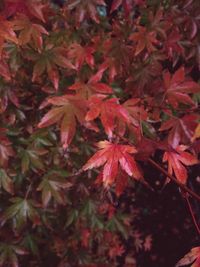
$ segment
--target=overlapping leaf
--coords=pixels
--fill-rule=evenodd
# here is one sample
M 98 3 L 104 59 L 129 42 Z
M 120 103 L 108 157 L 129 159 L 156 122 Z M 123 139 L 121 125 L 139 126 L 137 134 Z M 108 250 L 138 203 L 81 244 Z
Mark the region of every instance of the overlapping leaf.
M 94 59 L 93 54 L 95 50 L 92 46 L 88 46 L 84 47 L 77 43 L 74 43 L 70 46 L 68 54 L 69 58 L 74 60 L 75 62 L 75 64 L 74 64 L 77 70 L 81 70 L 80 69 L 85 62 L 92 68 L 94 67 Z
M 124 103 L 123 102 L 123 107 L 127 110 L 131 118 L 131 122 L 136 126 L 139 126 L 142 120 L 147 120 L 147 113 L 144 109 L 140 104 L 140 99 L 136 98 L 133 98 L 128 100 Z
M 42 21 L 45 22 L 44 16 L 43 12 L 44 6 L 40 0 L 25 0 L 27 1 L 21 0 L 6 0 L 5 3 L 4 13 L 6 17 L 9 17 L 18 13 L 25 14 L 29 16 L 33 16 Z
M 0 16 L 0 57 L 1 57 L 3 46 L 5 41 L 15 42 L 13 43 L 17 44 L 18 42 L 18 41 L 15 33 L 13 29 L 13 25 L 12 22 L 9 21 L 4 19 L 4 18 Z
M 135 51 L 135 55 L 137 56 L 138 55 L 145 49 L 150 53 L 156 50 L 155 46 L 153 45 L 158 44 L 158 40 L 156 38 L 156 34 L 154 31 L 150 31 L 150 32 L 144 27 L 140 26 L 139 28 L 138 26 L 138 32 L 134 33 L 130 36 L 130 40 L 131 40 L 137 43 Z
M 5 129 L 1 129 L 0 129 L 0 166 L 2 167 L 6 167 L 8 163 L 9 158 L 12 156 L 14 156 L 14 153 L 11 142 L 8 139 L 4 134 L 3 130 Z M 2 134 L 1 131 L 1 130 L 2 130 Z
M 19 255 L 23 255 L 27 254 L 27 251 L 23 248 L 17 245 L 10 244 L 2 242 L 0 244 L 0 266 L 7 266 L 8 263 L 10 267 L 11 266 L 14 267 L 19 267 L 19 262 L 17 256 Z
M 11 79 L 11 74 L 9 68 L 9 67 L 6 61 L 2 59 L 1 61 L 0 59 L 0 76 L 2 76 L 6 81 L 10 81 Z
M 142 174 L 133 156 L 129 155 L 137 152 L 137 151 L 134 146 L 124 145 L 115 144 L 107 141 L 100 141 L 97 146 L 100 150 L 95 153 L 82 168 L 85 171 L 89 169 L 97 168 L 103 165 L 104 165 L 102 173 L 102 179 L 105 186 L 110 186 L 113 182 L 114 184 L 118 172 L 119 164 L 121 169 L 125 171 L 128 175 L 138 180 L 142 178 Z
M 39 128 L 47 127 L 51 125 L 56 123 L 59 124 L 60 128 L 61 136 L 61 142 L 64 148 L 68 147 L 72 140 L 76 131 L 76 121 L 77 119 L 80 124 L 83 124 L 87 106 L 86 105 L 85 101 L 83 99 L 76 96 L 70 95 L 62 95 L 64 96 L 54 97 L 52 98 L 47 101 L 48 103 L 53 105 L 54 107 L 43 117 L 41 121 L 38 125 Z
M 99 23 L 99 17 L 97 11 L 97 5 L 103 5 L 104 7 L 105 3 L 104 0 L 87 0 L 89 1 L 81 0 L 69 0 L 68 3 L 68 7 L 70 10 L 74 10 L 75 8 L 75 13 L 76 19 L 79 25 L 84 19 L 85 19 L 88 17 L 90 18 L 97 23 Z
M 69 89 L 74 90 L 76 90 L 77 94 L 87 99 L 89 98 L 96 93 L 97 94 L 111 94 L 113 91 L 111 87 L 104 83 L 92 82 L 89 81 L 88 83 L 84 83 L 78 82 L 69 87 Z
M 142 5 L 144 4 L 144 0 L 135 0 L 131 1 L 127 0 L 113 0 L 112 2 L 111 11 L 110 11 L 111 13 L 119 9 L 120 6 L 122 5 L 126 15 L 128 15 L 131 11 L 135 4 L 136 5 Z
M 180 67 L 172 76 L 167 70 L 163 75 L 164 85 L 165 91 L 165 95 L 167 99 L 167 102 L 173 106 L 175 108 L 181 103 L 189 105 L 193 105 L 194 103 L 189 94 L 193 93 L 200 92 L 200 86 L 195 82 L 186 80 L 185 76 L 185 72 L 183 67 Z
M 69 188 L 71 185 L 71 183 L 61 176 L 60 172 L 56 171 L 52 171 L 54 172 L 50 172 L 44 175 L 41 182 L 38 187 L 37 190 L 42 192 L 42 203 L 44 207 L 47 207 L 48 204 L 52 197 L 57 203 L 61 204 L 65 204 L 66 200 L 65 198 L 64 189 Z
M 43 34 L 48 35 L 48 33 L 45 29 L 44 27 L 39 24 L 33 23 L 25 16 L 20 16 L 14 20 L 13 23 L 14 26 L 13 27 L 15 31 L 20 31 L 18 38 L 19 42 L 20 45 L 24 45 L 31 42 L 32 40 L 37 50 L 38 49 L 40 51 L 42 47 L 43 43 L 42 33 Z
M 36 61 L 34 66 L 33 71 L 32 81 L 36 81 L 46 71 L 50 80 L 51 80 L 56 90 L 58 89 L 59 81 L 59 76 L 58 67 L 70 69 L 74 69 L 75 68 L 67 57 L 67 49 L 63 47 L 54 47 L 51 45 L 45 47 L 41 54 L 37 54 L 35 59 L 33 55 L 33 57 Z
M 13 181 L 12 180 L 8 175 L 4 169 L 0 169 L 0 188 L 2 188 L 9 193 L 12 194 L 14 193 Z
M 170 150 L 165 152 L 163 157 L 163 161 L 168 163 L 168 172 L 171 176 L 174 173 L 177 179 L 178 180 L 182 183 L 185 184 L 187 181 L 188 176 L 186 167 L 184 166 L 191 166 L 195 164 L 199 163 L 198 159 L 193 155 L 188 152 L 184 151 L 188 148 L 185 146 L 181 145 L 174 149 Z
M 19 197 L 15 197 L 10 200 L 13 204 L 5 211 L 1 219 L 2 224 L 3 224 L 8 220 L 12 219 L 13 221 L 14 229 L 15 227 L 19 229 L 25 225 L 27 223 L 28 219 L 34 223 L 36 226 L 39 222 L 39 215 L 36 209 L 35 209 L 33 201 L 29 199 L 24 199 Z
M 31 148 L 31 147 L 24 150 L 23 150 L 21 158 L 21 165 L 22 173 L 26 173 L 30 168 L 33 170 L 38 170 L 36 169 L 42 170 L 46 169 L 44 167 L 43 161 L 41 160 L 41 156 L 46 154 L 48 152 L 46 149 L 40 148 Z
M 90 110 L 88 112 L 86 116 L 86 120 L 89 121 L 96 119 L 98 117 L 100 117 L 100 119 L 104 127 L 105 131 L 109 138 L 111 138 L 113 134 L 113 132 L 116 126 L 116 122 L 121 120 L 127 123 L 130 121 L 130 117 L 129 117 L 128 113 L 124 107 L 118 103 L 118 99 L 115 98 L 107 99 L 103 96 L 101 97 L 94 96 L 90 98 L 89 105 Z
M 179 143 L 186 144 L 189 142 L 194 134 L 195 126 L 196 128 L 197 122 L 196 124 L 197 117 L 194 113 L 193 115 L 188 114 L 181 118 L 176 118 L 174 117 L 162 123 L 161 128 L 160 126 L 160 131 L 168 131 L 168 135 L 167 138 L 168 142 L 172 147 L 176 148 L 179 144 Z

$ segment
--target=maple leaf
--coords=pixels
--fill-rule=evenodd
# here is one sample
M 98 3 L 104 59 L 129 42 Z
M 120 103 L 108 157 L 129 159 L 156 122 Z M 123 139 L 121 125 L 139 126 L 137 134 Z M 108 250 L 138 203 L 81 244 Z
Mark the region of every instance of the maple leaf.
M 14 193 L 13 182 L 12 180 L 8 175 L 5 170 L 1 168 L 0 171 L 0 188 L 2 188 L 9 193 L 12 194 Z
M 95 21 L 97 23 L 99 23 L 99 20 L 97 10 L 97 5 L 101 5 L 105 6 L 105 4 L 104 0 L 86 0 L 88 1 L 82 0 L 69 0 L 67 4 L 67 6 L 69 10 L 74 10 L 75 8 L 75 16 L 78 23 L 79 24 L 86 18 L 88 17 Z
M 34 223 L 35 224 L 39 224 L 39 215 L 37 211 L 34 206 L 35 204 L 33 200 L 29 199 L 25 199 L 18 197 L 16 197 L 9 200 L 13 203 L 6 211 L 5 211 L 2 217 L 2 224 L 4 224 L 7 220 L 12 219 L 15 221 L 14 225 L 19 229 L 26 223 L 28 219 Z
M 92 75 L 89 81 L 92 82 L 97 82 L 101 80 L 104 72 L 108 69 L 109 69 L 109 81 L 110 83 L 113 82 L 114 79 L 117 74 L 117 67 L 120 68 L 120 65 L 117 64 L 116 59 L 116 58 L 111 57 L 107 57 L 104 62 L 100 65 L 98 70 L 96 74 Z
M 168 131 L 168 135 L 167 138 L 168 142 L 172 147 L 176 148 L 179 144 L 179 143 L 183 143 L 185 144 L 191 141 L 195 128 L 197 124 L 196 122 L 197 118 L 198 117 L 194 114 L 191 115 L 185 115 L 184 117 L 180 118 L 171 118 L 168 120 L 163 122 L 159 130 L 162 131 Z
M 61 142 L 64 148 L 67 148 L 68 146 L 71 142 L 74 136 L 76 129 L 76 119 L 78 120 L 80 124 L 84 124 L 84 118 L 86 113 L 86 109 L 87 107 L 85 102 L 83 99 L 76 96 L 70 95 L 62 95 L 64 96 L 53 97 L 47 100 L 48 103 L 53 105 L 56 107 L 54 107 L 43 117 L 41 121 L 38 125 L 39 128 L 47 127 L 53 124 L 57 123 L 60 125 L 61 137 Z
M 139 126 L 142 120 L 147 120 L 147 113 L 141 105 L 140 107 L 140 99 L 138 98 L 134 98 L 127 100 L 124 104 L 123 102 L 123 107 L 127 110 L 130 116 L 131 120 L 131 121 L 135 126 Z
M 145 59 L 147 60 L 141 59 L 136 63 L 138 64 L 134 64 L 134 68 L 132 70 L 130 77 L 126 80 L 128 88 L 129 88 L 134 92 L 133 96 L 140 97 L 146 88 L 148 88 L 148 92 L 153 91 L 151 92 L 156 92 L 158 91 L 160 86 L 160 82 L 157 78 L 162 72 L 163 67 L 162 66 L 161 61 L 165 60 L 166 59 L 164 55 L 163 55 L 158 52 L 154 52 Z
M 152 247 L 152 236 L 151 235 L 147 235 L 145 238 L 143 246 L 144 246 L 144 250 L 146 251 L 150 251 Z
M 36 62 L 33 69 L 33 74 L 32 79 L 33 83 L 36 80 L 46 71 L 50 80 L 51 80 L 56 90 L 58 89 L 59 78 L 58 67 L 65 68 L 73 69 L 75 68 L 69 60 L 68 61 L 67 54 L 67 50 L 63 47 L 53 47 L 50 45 L 45 47 L 41 54 L 37 54 L 35 60 L 36 58 Z
M 70 59 L 74 59 L 75 63 L 75 66 L 77 70 L 81 70 L 80 69 L 84 63 L 85 61 L 92 69 L 94 66 L 94 59 L 93 54 L 95 50 L 94 48 L 90 46 L 86 46 L 84 47 L 77 43 L 73 43 L 69 48 L 69 50 L 68 55 Z
M 115 144 L 107 141 L 102 141 L 97 144 L 97 145 L 100 150 L 95 153 L 82 168 L 85 171 L 89 169 L 97 168 L 103 165 L 104 165 L 102 173 L 102 176 L 103 182 L 106 187 L 112 184 L 115 180 L 117 176 L 118 172 L 119 164 L 121 169 L 125 171 L 129 176 L 133 177 L 138 180 L 142 178 L 142 174 L 135 160 L 133 159 L 135 158 L 129 155 L 137 152 L 137 151 L 134 146 L 124 145 Z
M 14 267 L 19 267 L 19 263 L 18 260 L 17 255 L 25 255 L 29 253 L 26 250 L 19 246 L 11 244 L 1 242 L 0 245 L 0 262 L 1 266 L 9 266 L 7 265 Z
M 105 83 L 91 82 L 89 81 L 88 83 L 78 82 L 69 87 L 69 89 L 74 90 L 76 90 L 77 94 L 87 99 L 91 97 L 92 95 L 96 93 L 101 94 L 112 94 L 113 92 L 112 88 L 106 84 Z
M 134 245 L 137 252 L 143 248 L 143 241 L 141 237 L 141 233 L 140 233 L 136 231 L 134 234 Z
M 24 150 L 23 150 L 21 154 L 22 154 L 21 159 L 21 165 L 22 173 L 24 173 L 28 171 L 30 167 L 34 170 L 41 169 L 39 170 L 44 170 L 44 166 L 43 162 L 40 157 L 41 155 L 45 155 L 48 151 L 47 150 L 42 148 L 37 148 L 31 147 Z
M 91 232 L 89 229 L 83 229 L 81 232 L 81 242 L 83 247 L 88 248 L 89 246 L 89 244 Z
M 14 43 L 17 44 L 18 42 L 16 35 L 13 29 L 13 25 L 12 22 L 9 21 L 4 19 L 4 18 L 0 16 L 0 57 L 1 59 L 2 49 L 3 51 L 3 46 L 5 42 L 5 41 L 9 41 Z
M 179 267 L 187 265 L 192 264 L 191 267 L 199 267 L 200 265 L 200 247 L 195 247 L 191 249 L 189 253 L 188 253 L 177 263 L 175 267 Z
M 167 71 L 163 73 L 163 77 L 165 92 L 165 97 L 167 98 L 167 102 L 173 106 L 175 108 L 181 103 L 191 105 L 195 104 L 194 103 L 190 96 L 187 94 L 192 93 L 200 92 L 200 87 L 196 82 L 192 81 L 187 81 L 185 78 L 185 72 L 184 67 L 181 67 L 172 75 Z
M 132 56 L 132 46 L 126 44 L 126 39 L 125 41 L 124 37 L 121 32 L 119 37 L 112 38 L 114 37 L 112 36 L 108 36 L 106 40 L 103 43 L 101 49 L 105 50 L 104 55 L 103 63 L 99 66 L 97 73 L 93 75 L 90 79 L 90 82 L 96 82 L 101 80 L 102 76 L 106 70 L 108 70 L 109 76 L 109 83 L 113 82 L 114 78 L 118 75 L 118 77 L 124 73 L 127 73 L 130 69 L 131 62 Z M 116 35 L 119 35 L 119 34 L 116 29 Z M 123 38 L 123 42 L 120 42 L 121 38 Z
M 166 32 L 169 27 L 170 27 L 163 19 L 163 8 L 159 8 L 156 12 L 155 14 L 151 11 L 149 12 L 148 21 L 149 19 L 148 23 L 150 23 L 150 29 L 157 32 L 160 37 L 164 38 L 166 41 L 167 37 Z
M 41 182 L 38 187 L 37 190 L 42 192 L 42 201 L 43 207 L 47 207 L 48 204 L 52 197 L 53 198 L 54 198 L 57 203 L 61 204 L 65 204 L 65 195 L 63 191 L 65 189 L 70 187 L 71 185 L 71 183 L 67 181 L 66 180 L 63 176 L 59 171 L 51 171 L 44 175 Z
M 180 55 L 184 54 L 184 50 L 182 46 L 180 44 L 180 42 L 179 42 L 182 36 L 180 34 L 178 29 L 176 28 L 172 29 L 171 30 L 171 31 L 167 37 L 167 38 L 164 43 L 164 49 L 166 52 L 169 58 L 170 58 L 174 59 L 176 54 Z
M 187 172 L 187 170 L 184 165 L 189 166 L 200 163 L 199 162 L 198 159 L 193 155 L 188 152 L 184 152 L 187 148 L 187 146 L 181 145 L 174 149 L 170 150 L 165 152 L 163 158 L 163 162 L 168 162 L 168 172 L 171 176 L 172 175 L 174 171 L 174 173 L 178 181 L 179 181 L 184 184 L 186 183 L 188 177 Z
M 89 106 L 90 110 L 87 113 L 86 117 L 86 121 L 90 121 L 95 119 L 100 116 L 100 119 L 104 127 L 105 131 L 109 138 L 111 138 L 113 134 L 113 132 L 116 126 L 116 120 L 120 121 L 121 120 L 127 123 L 131 120 L 130 119 L 128 113 L 124 107 L 118 103 L 118 99 L 117 98 L 105 99 L 104 95 L 102 97 L 92 96 L 89 101 Z
M 1 59 L 0 62 L 0 76 L 2 76 L 6 81 L 10 81 L 11 79 L 11 75 L 8 64 L 7 63 L 4 59 Z
M 118 9 L 120 5 L 122 5 L 123 0 L 114 0 L 113 2 L 112 0 L 111 12 L 110 10 L 111 13 Z
M 48 35 L 48 33 L 43 26 L 31 22 L 27 16 L 21 15 L 13 21 L 13 27 L 15 31 L 20 31 L 18 38 L 20 46 L 21 45 L 25 45 L 31 41 L 33 41 L 34 44 L 36 48 L 40 51 L 43 43 L 42 34 L 44 34 Z
M 4 129 L 0 129 L 0 166 L 5 167 L 7 166 L 9 157 L 14 156 L 14 152 L 10 142 L 4 133 Z
M 5 5 L 4 12 L 6 17 L 9 17 L 18 13 L 24 14 L 28 16 L 32 15 L 33 16 L 37 18 L 43 22 L 45 22 L 44 16 L 43 13 L 44 5 L 42 5 L 40 0 L 25 0 L 27 1 L 21 0 L 7 0 L 5 1 Z
M 110 11 L 111 13 L 115 11 L 122 5 L 126 16 L 130 15 L 131 9 L 134 5 L 144 5 L 144 0 L 135 0 L 131 1 L 127 0 L 116 0 L 112 1 L 111 11 Z
M 139 26 L 138 28 L 138 32 L 134 33 L 129 37 L 130 39 L 131 40 L 136 42 L 137 43 L 135 51 L 135 55 L 137 56 L 139 54 L 146 48 L 148 52 L 149 53 L 150 53 L 156 50 L 156 49 L 153 44 L 158 44 L 158 40 L 156 38 L 156 34 L 154 31 L 150 31 L 150 33 L 146 27 Z
M 117 256 L 122 256 L 122 255 L 125 251 L 125 249 L 123 245 L 119 244 L 114 244 L 112 245 L 114 246 L 110 247 L 109 252 L 109 256 L 111 259 L 116 257 Z
M 3 85 L 5 86 L 0 86 L 0 113 L 6 112 L 5 111 L 6 109 L 9 105 L 9 101 L 15 106 L 19 108 L 19 102 L 16 92 L 16 90 L 7 86 Z

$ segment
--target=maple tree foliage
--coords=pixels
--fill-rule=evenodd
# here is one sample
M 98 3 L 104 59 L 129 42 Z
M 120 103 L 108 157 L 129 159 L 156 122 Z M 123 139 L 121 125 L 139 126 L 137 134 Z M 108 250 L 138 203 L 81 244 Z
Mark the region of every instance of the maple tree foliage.
M 48 254 L 54 255 L 54 267 L 75 266 L 118 266 L 118 258 L 127 253 L 123 240 L 132 239 L 133 252 L 129 252 L 124 261 L 126 266 L 137 264 L 135 256 L 139 250 L 149 251 L 155 239 L 150 233 L 143 233 L 133 227 L 136 214 L 126 214 L 125 209 L 115 207 L 114 202 L 130 187 L 134 199 L 137 186 L 150 188 L 143 166 L 153 163 L 166 177 L 163 187 L 173 180 L 181 189 L 180 194 L 188 194 L 199 199 L 199 195 L 190 189 L 190 167 L 199 164 L 200 140 L 200 115 L 199 111 L 200 95 L 199 77 L 193 77 L 194 70 L 199 73 L 200 69 L 200 46 L 199 42 L 200 20 L 200 6 L 198 0 L 169 1 L 132 0 L 112 0 L 108 9 L 106 0 L 75 0 L 63 1 L 61 9 L 50 0 L 2 0 L 0 6 L 0 199 L 0 266 L 34 266 L 48 266 L 45 260 Z M 199 248 L 194 248 L 177 265 L 191 264 L 199 267 Z

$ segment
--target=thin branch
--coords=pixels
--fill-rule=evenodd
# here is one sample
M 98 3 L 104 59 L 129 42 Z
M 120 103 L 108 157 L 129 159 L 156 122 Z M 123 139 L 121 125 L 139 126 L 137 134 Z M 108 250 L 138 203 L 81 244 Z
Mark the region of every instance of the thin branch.
M 188 194 L 196 199 L 200 202 L 200 196 L 185 185 L 178 181 L 174 176 L 169 174 L 168 172 L 152 159 L 149 158 L 148 161 L 150 163 L 159 170 L 171 180 L 179 186 L 183 191 L 188 193 Z
M 200 228 L 199 227 L 193 211 L 189 198 L 190 197 L 186 194 L 185 193 L 185 198 L 187 203 L 190 214 L 192 218 L 193 223 L 199 235 L 200 235 Z

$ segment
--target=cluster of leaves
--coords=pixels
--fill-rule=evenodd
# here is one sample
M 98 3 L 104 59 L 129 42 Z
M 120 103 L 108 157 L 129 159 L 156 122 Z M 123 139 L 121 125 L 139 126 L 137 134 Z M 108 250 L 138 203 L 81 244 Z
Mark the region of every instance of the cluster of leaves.
M 25 266 L 27 260 L 29 266 L 44 266 L 50 255 L 54 255 L 54 266 L 117 266 L 117 257 L 124 254 L 123 240 L 132 237 L 135 241 L 135 251 L 142 249 L 148 250 L 151 246 L 151 238 L 148 233 L 139 233 L 133 226 L 135 214 L 126 214 L 123 209 L 115 209 L 113 194 L 120 196 L 128 185 L 134 189 L 139 182 L 148 187 L 141 165 L 158 152 L 160 156 L 159 163 L 182 184 L 187 184 L 188 176 L 188 166 L 198 164 L 198 154 L 200 150 L 200 128 L 199 119 L 200 85 L 192 74 L 194 69 L 200 71 L 200 53 L 198 32 L 200 27 L 200 5 L 198 0 L 189 1 L 113 0 L 110 13 L 106 14 L 106 3 L 102 0 L 68 0 L 61 9 L 47 0 L 4 0 L 1 5 L 0 18 L 0 196 L 0 208 L 0 266 Z

